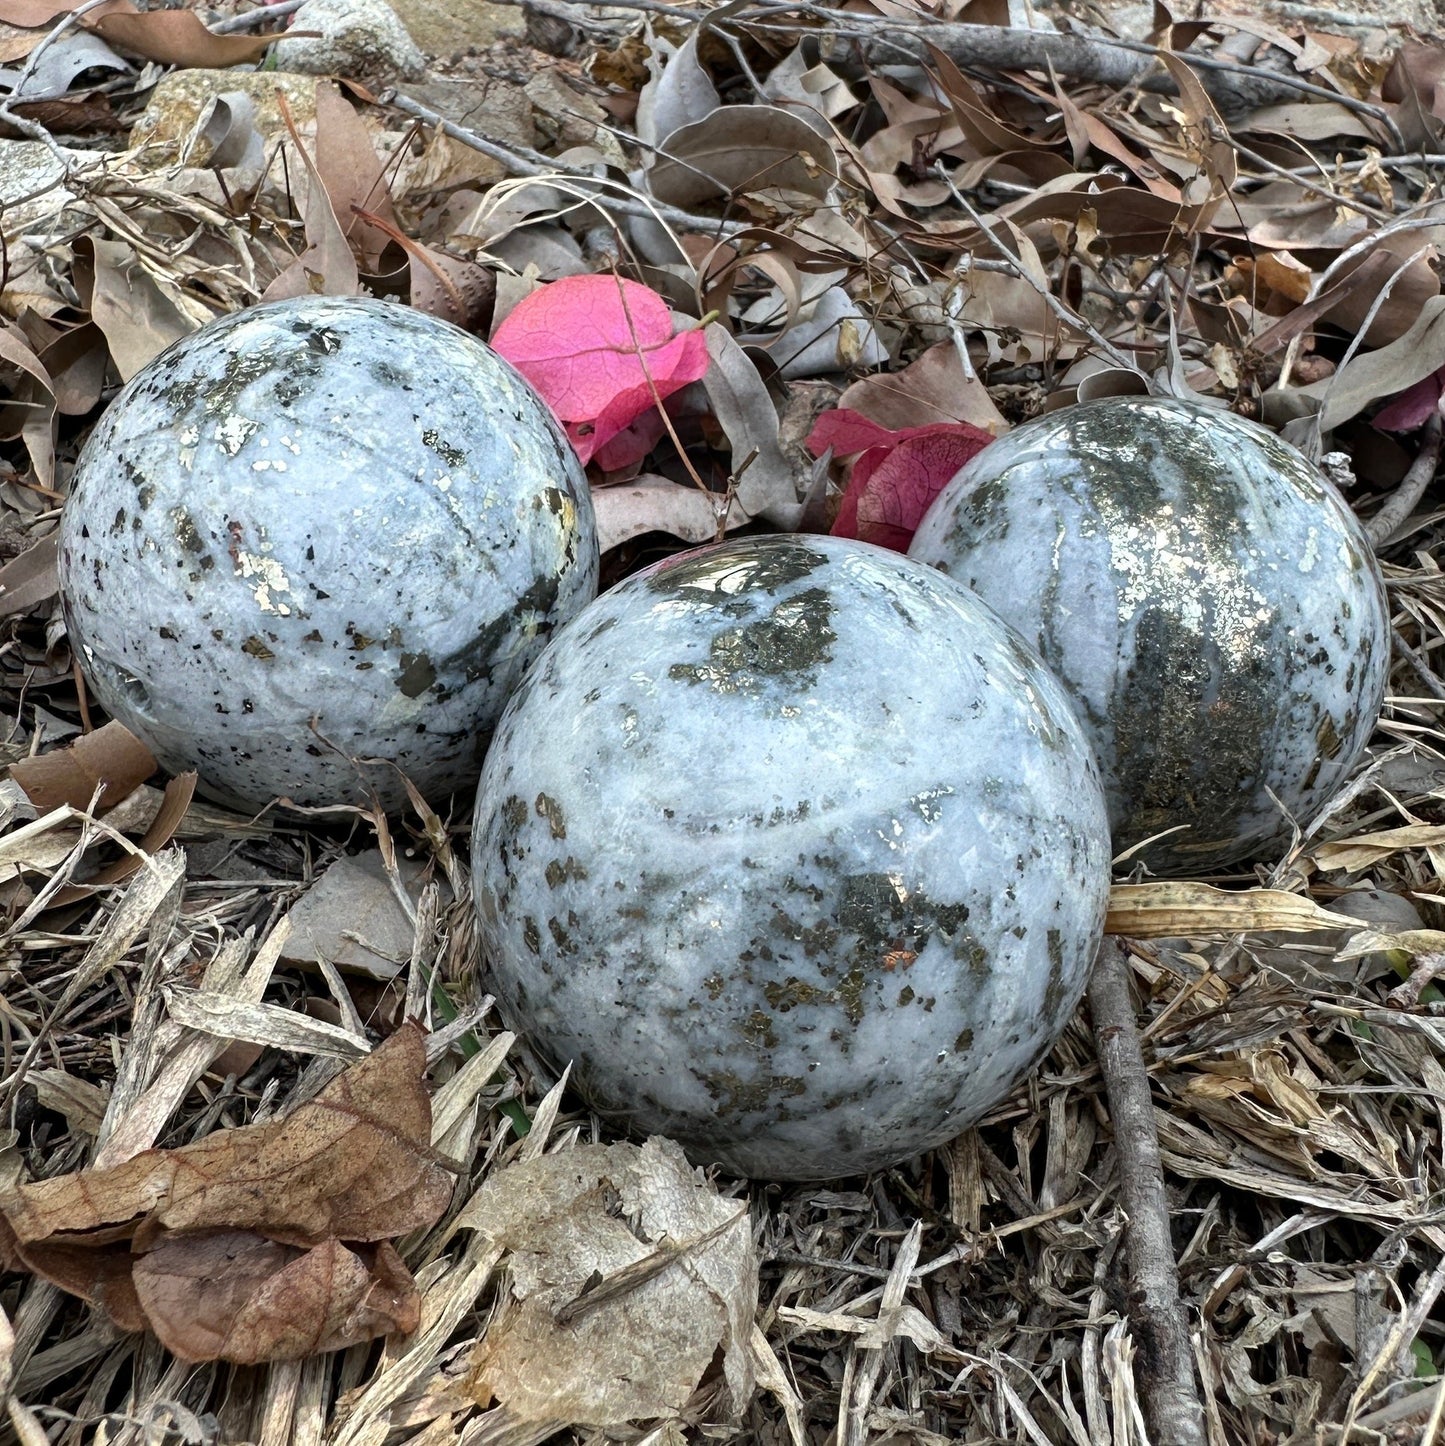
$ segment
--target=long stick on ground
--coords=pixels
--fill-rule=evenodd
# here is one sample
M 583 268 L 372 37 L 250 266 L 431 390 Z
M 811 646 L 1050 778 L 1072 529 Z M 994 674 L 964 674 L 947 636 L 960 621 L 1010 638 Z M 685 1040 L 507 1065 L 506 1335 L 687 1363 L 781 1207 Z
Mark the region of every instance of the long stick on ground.
M 1126 952 L 1113 938 L 1106 938 L 1098 954 L 1089 991 L 1097 1051 L 1106 1087 L 1119 1166 L 1121 1200 L 1126 1214 L 1125 1257 L 1130 1279 L 1129 1312 L 1137 1346 L 1144 1412 L 1154 1446 L 1207 1446 L 1201 1399 L 1197 1390 L 1188 1329 L 1179 1292 L 1178 1273 L 1170 1235 L 1170 1216 L 1148 1079 L 1137 1029 Z

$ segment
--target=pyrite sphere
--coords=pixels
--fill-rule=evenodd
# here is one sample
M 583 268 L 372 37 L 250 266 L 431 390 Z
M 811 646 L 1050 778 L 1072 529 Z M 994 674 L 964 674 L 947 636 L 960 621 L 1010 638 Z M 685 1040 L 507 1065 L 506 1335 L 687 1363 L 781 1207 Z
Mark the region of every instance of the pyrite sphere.
M 813 536 L 750 539 L 686 552 L 627 579 L 562 628 L 517 691 L 500 724 L 478 790 L 472 865 L 483 947 L 503 1014 L 555 1067 L 574 1062 L 573 1082 L 615 1124 L 675 1137 L 694 1159 L 755 1177 L 821 1179 L 882 1167 L 953 1137 L 994 1105 L 1052 1044 L 1075 1008 L 1102 931 L 1110 851 L 1097 767 L 1066 697 L 1029 649 L 977 599 L 939 573 L 867 544 Z
M 1072 696 L 1096 748 L 1110 803 L 1115 848 L 1120 851 L 1181 824 L 1188 827 L 1144 849 L 1143 857 L 1158 873 L 1193 873 L 1244 860 L 1279 845 L 1289 826 L 1279 807 L 1306 824 L 1344 781 L 1368 742 L 1384 698 L 1390 632 L 1383 587 L 1368 539 L 1340 495 L 1299 452 L 1264 428 L 1233 415 L 1171 400 L 1126 397 L 1070 407 L 1025 424 L 979 453 L 941 493 L 919 527 L 909 555 L 943 570 L 987 601 L 1036 648 Z
M 512 688 L 555 627 L 595 596 L 599 552 L 587 483 L 567 441 L 531 387 L 486 345 L 451 325 L 392 302 L 317 297 L 262 305 L 217 320 L 169 349 L 134 377 L 107 410 L 80 456 L 62 523 L 60 565 L 67 628 L 94 692 L 173 771 L 196 767 L 206 793 L 247 809 L 284 794 L 309 805 L 361 799 L 353 757 L 389 760 L 434 799 L 474 782 L 488 737 Z M 388 807 L 406 797 L 394 768 L 372 767 L 367 775 Z

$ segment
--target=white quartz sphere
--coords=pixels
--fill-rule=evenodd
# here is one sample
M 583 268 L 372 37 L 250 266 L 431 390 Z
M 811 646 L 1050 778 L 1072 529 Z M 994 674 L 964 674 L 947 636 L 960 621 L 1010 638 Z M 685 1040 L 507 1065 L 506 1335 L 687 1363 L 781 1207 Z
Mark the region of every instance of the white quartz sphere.
M 447 323 L 391 302 L 314 296 L 262 305 L 219 319 L 170 348 L 129 381 L 95 428 L 78 462 L 61 529 L 60 567 L 67 628 L 91 686 L 108 711 L 144 740 L 169 771 L 197 768 L 205 793 L 247 809 L 284 795 L 311 806 L 364 800 L 355 759 L 382 760 L 364 773 L 388 808 L 405 800 L 397 768 L 437 802 L 475 781 L 488 737 L 507 698 L 554 628 L 595 596 L 599 554 L 587 481 L 560 429 L 530 386 L 486 345 Z
M 968 585 L 1024 635 L 1068 690 L 1095 746 L 1110 803 L 1115 847 L 1121 851 L 1184 824 L 1141 852 L 1151 869 L 1174 874 L 1203 872 L 1281 847 L 1292 819 L 1304 825 L 1325 805 L 1361 757 L 1380 712 L 1388 673 L 1390 633 L 1383 584 L 1367 537 L 1338 492 L 1300 453 L 1267 429 L 1231 414 L 1173 400 L 1132 397 L 1097 401 L 1046 414 L 983 449 L 943 490 L 923 520 L 908 553 Z
M 694 1159 L 762 1178 L 822 1179 L 883 1167 L 950 1139 L 999 1101 L 1052 1045 L 1076 1006 L 1103 930 L 1110 842 L 1097 768 L 1069 703 L 1033 653 L 975 597 L 939 573 L 864 543 L 803 535 L 749 539 L 684 553 L 625 580 L 558 632 L 503 714 L 478 790 L 472 862 L 483 949 L 504 1018 L 578 1085 L 597 1110 L 622 1127 L 675 1137 Z

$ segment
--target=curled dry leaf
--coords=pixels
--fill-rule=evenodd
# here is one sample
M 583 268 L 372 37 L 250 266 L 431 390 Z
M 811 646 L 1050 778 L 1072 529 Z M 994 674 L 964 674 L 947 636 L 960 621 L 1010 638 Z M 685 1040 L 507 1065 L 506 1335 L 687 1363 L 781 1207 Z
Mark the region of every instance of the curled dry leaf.
M 35 543 L 0 568 L 0 618 L 31 611 L 58 593 L 58 531 Z
M 858 454 L 832 531 L 833 535 L 854 538 L 898 551 L 906 551 L 928 507 L 957 472 L 993 439 L 989 433 L 967 423 L 935 423 L 892 431 L 849 409 L 835 409 L 820 415 L 806 442 L 813 455 L 820 456 L 830 448 L 839 456 Z
M 717 534 L 724 497 L 652 474 L 642 474 L 628 481 L 595 488 L 592 494 L 600 547 L 604 551 L 636 536 L 657 530 L 693 544 L 711 541 Z M 727 519 L 728 527 L 737 527 L 747 520 L 735 498 Z
M 786 530 L 796 530 L 803 512 L 801 479 L 781 447 L 778 413 L 758 370 L 731 334 L 717 322 L 705 327 L 706 344 L 712 363 L 703 379 L 709 404 L 730 445 L 737 503 L 749 517 L 761 517 Z
M 76 809 L 88 809 L 100 789 L 96 806 L 99 813 L 115 805 L 158 770 L 157 761 L 146 746 L 118 721 L 111 721 L 96 731 L 82 736 L 69 746 L 18 760 L 9 771 L 37 810 L 44 813 L 65 803 Z
M 705 374 L 709 364 L 707 342 L 699 329 L 673 335 L 673 321 L 664 299 L 644 285 L 609 275 L 567 277 L 537 289 L 518 303 L 493 334 L 492 346 L 527 378 L 563 424 L 584 464 L 665 398 Z M 613 448 L 605 461 L 610 470 L 641 460 L 651 445 L 643 434 L 621 455 Z
M 412 1278 L 390 1243 L 350 1248 L 333 1239 L 305 1250 L 246 1232 L 218 1230 L 169 1236 L 134 1262 L 133 1281 L 139 1308 L 162 1344 L 181 1360 L 197 1362 L 220 1359 L 245 1366 L 333 1351 L 395 1331 L 415 1331 L 421 1304 Z
M 1404 850 L 1423 849 L 1428 852 L 1437 870 L 1445 870 L 1445 826 L 1426 824 L 1412 824 L 1365 834 L 1318 846 L 1312 852 L 1313 861 L 1322 869 L 1361 872 Z
M 151 1328 L 182 1357 L 253 1363 L 337 1348 L 389 1330 L 414 1328 L 419 1304 L 414 1286 L 387 1239 L 435 1223 L 451 1198 L 451 1179 L 430 1148 L 431 1108 L 425 1085 L 425 1039 L 420 1026 L 410 1022 L 282 1121 L 221 1131 L 179 1149 L 145 1151 L 120 1164 L 21 1186 L 0 1196 L 4 1251 L 14 1262 L 103 1308 L 121 1329 Z
M 719 107 L 721 99 L 696 55 L 700 29 L 695 28 L 679 47 L 654 33 L 649 23 L 646 34 L 648 79 L 638 94 L 635 130 L 641 140 L 652 146 L 684 126 L 704 119 Z
M 519 1164 L 492 1176 L 472 1199 L 459 1223 L 482 1232 L 509 1252 L 509 1296 L 468 1362 L 469 1392 L 481 1403 L 495 1401 L 509 1423 L 583 1424 L 599 1428 L 674 1416 L 695 1389 L 720 1351 L 728 1415 L 744 1409 L 754 1389 L 749 1341 L 757 1300 L 757 1264 L 746 1205 L 719 1197 L 688 1164 L 678 1145 L 655 1137 L 642 1145 L 584 1146 Z

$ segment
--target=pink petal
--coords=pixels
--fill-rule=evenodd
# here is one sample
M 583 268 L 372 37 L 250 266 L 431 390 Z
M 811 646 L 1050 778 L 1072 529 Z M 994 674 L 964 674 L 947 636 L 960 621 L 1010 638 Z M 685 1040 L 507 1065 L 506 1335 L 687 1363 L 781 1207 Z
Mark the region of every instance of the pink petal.
M 958 471 L 992 439 L 989 434 L 968 424 L 934 424 L 890 434 L 890 446 L 872 448 L 857 461 L 832 531 L 833 535 L 849 536 L 897 551 L 906 551 L 918 526 L 931 503 Z
M 672 336 L 672 317 L 663 298 L 645 286 L 608 275 L 566 277 L 535 291 L 516 306 L 498 329 L 491 344 L 529 380 L 560 419 L 575 422 L 595 421 L 620 393 L 646 384 L 649 374 L 663 396 L 703 376 L 708 364 L 705 338 L 699 330 Z
M 1422 425 L 1436 409 L 1445 388 L 1445 368 L 1442 368 L 1399 394 L 1372 419 L 1372 425 L 1379 430 L 1397 432 L 1411 431 Z
M 847 456 L 878 445 L 891 443 L 898 435 L 852 409 L 833 409 L 819 414 L 806 441 L 807 448 L 815 457 L 820 456 L 831 446 L 836 456 Z

